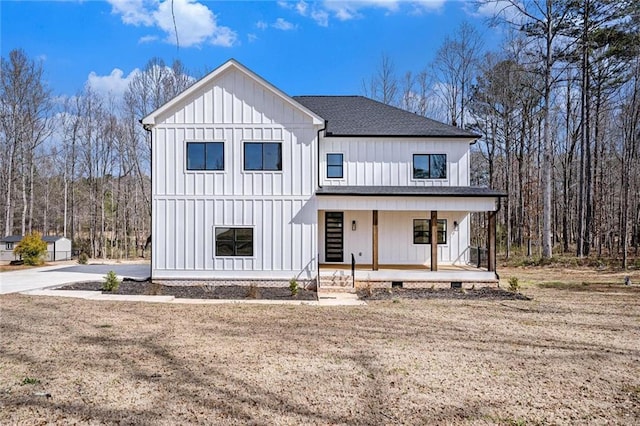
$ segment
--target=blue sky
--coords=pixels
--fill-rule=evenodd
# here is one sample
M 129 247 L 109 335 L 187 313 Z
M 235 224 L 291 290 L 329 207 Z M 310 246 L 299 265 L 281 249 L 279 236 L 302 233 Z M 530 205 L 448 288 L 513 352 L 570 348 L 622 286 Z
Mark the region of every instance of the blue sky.
M 171 11 L 171 0 L 47 1 L 23 1 L 1 0 L 0 5 L 1 33 L 1 55 L 6 58 L 11 49 L 23 48 L 29 57 L 42 60 L 48 85 L 56 95 L 74 95 L 89 81 L 99 91 L 120 94 L 133 74 L 155 55 L 170 64 L 174 59 L 180 59 L 192 74 L 200 76 L 231 58 L 236 59 L 290 95 L 311 94 L 362 94 L 362 81 L 375 71 L 383 52 L 393 60 L 398 77 L 407 71 L 418 72 L 427 66 L 446 35 L 452 35 L 463 20 L 477 27 L 488 48 L 498 44 L 499 33 L 485 24 L 486 12 L 475 10 L 471 2 L 444 0 L 403 1 L 387 0 L 335 1 L 233 1 L 173 0 L 173 7 L 178 32 L 179 48 L 176 44 Z

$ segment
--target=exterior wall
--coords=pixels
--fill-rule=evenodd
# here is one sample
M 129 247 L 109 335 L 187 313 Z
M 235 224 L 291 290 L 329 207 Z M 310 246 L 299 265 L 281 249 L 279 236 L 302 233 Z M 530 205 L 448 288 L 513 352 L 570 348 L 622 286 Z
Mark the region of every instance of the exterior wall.
M 58 261 L 67 260 L 71 259 L 72 255 L 72 245 L 70 240 L 66 238 L 61 238 L 53 242 L 47 242 L 47 250 L 46 261 Z
M 15 255 L 14 254 L 12 250 L 6 250 L 5 248 L 5 244 L 7 243 L 2 243 L 2 247 L 0 249 L 0 260 L 5 261 L 10 261 L 19 259 L 19 257 Z
M 283 278 L 315 276 L 316 221 L 317 217 L 312 197 L 315 187 L 317 130 L 311 118 L 242 72 L 229 68 L 196 95 L 160 118 L 152 131 L 153 200 L 152 237 L 153 241 L 152 278 Z M 229 227 L 252 227 L 254 231 L 254 257 L 215 257 L 214 229 L 218 226 Z M 243 144 L 252 141 L 282 143 L 282 171 L 244 171 Z M 186 171 L 186 142 L 224 142 L 224 171 Z
M 70 240 L 66 238 L 60 238 L 54 242 L 47 242 L 47 252 L 44 258 L 47 261 L 58 261 L 71 259 L 72 255 L 72 245 Z M 7 261 L 18 260 L 19 256 L 14 255 L 12 250 L 6 250 L 6 242 L 2 242 L 0 245 L 0 260 Z M 15 242 L 14 247 L 19 243 Z M 55 249 L 55 255 L 53 254 Z
M 378 259 L 380 264 L 407 265 L 430 265 L 430 245 L 419 245 L 413 244 L 413 219 L 430 219 L 430 211 L 379 211 L 378 224 L 378 243 L 379 250 Z M 372 211 L 344 211 L 344 263 L 351 263 L 351 253 L 355 254 L 356 262 L 360 264 L 372 264 Z M 438 219 L 447 219 L 447 243 L 438 245 L 438 262 L 442 264 L 464 264 L 468 262 L 469 216 L 464 212 L 442 212 L 438 211 Z M 318 224 L 319 234 L 319 258 L 321 263 L 325 263 L 324 220 L 324 211 L 320 211 Z M 352 231 L 352 220 L 356 220 L 356 231 Z M 458 222 L 458 228 L 454 229 L 454 221 Z
M 427 139 L 405 138 L 394 139 L 384 138 L 326 137 L 321 140 L 320 147 L 320 168 L 322 185 L 374 186 L 469 186 L 469 139 L 443 139 L 431 138 Z M 447 179 L 413 179 L 413 154 L 447 154 Z M 343 179 L 327 179 L 326 153 L 342 153 L 344 162 Z

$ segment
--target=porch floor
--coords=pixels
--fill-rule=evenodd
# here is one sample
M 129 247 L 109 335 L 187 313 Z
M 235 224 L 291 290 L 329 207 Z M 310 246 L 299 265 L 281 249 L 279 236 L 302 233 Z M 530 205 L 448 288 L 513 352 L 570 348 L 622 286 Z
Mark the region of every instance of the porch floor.
M 355 277 L 356 281 L 385 281 L 418 282 L 433 282 L 498 283 L 498 277 L 496 273 L 468 265 L 439 265 L 438 270 L 434 272 L 421 265 L 381 265 L 377 271 L 373 271 L 370 267 L 358 266 L 355 271 Z M 350 265 L 328 264 L 321 264 L 319 273 L 320 277 L 343 276 L 351 276 L 351 271 Z

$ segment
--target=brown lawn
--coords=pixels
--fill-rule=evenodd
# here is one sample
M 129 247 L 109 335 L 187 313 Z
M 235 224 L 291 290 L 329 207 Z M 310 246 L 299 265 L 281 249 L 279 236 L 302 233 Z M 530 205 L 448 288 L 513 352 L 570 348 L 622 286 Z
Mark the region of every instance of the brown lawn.
M 640 422 L 640 286 L 622 287 L 616 274 L 601 275 L 588 271 L 574 281 L 566 278 L 559 270 L 502 270 L 502 278 L 519 275 L 533 301 L 403 300 L 374 302 L 362 307 L 339 307 L 231 305 L 171 305 L 144 303 L 86 301 L 62 298 L 9 295 L 0 297 L 0 424 L 86 423 L 169 424 L 632 424 Z M 542 278 L 553 283 L 550 289 L 532 285 Z

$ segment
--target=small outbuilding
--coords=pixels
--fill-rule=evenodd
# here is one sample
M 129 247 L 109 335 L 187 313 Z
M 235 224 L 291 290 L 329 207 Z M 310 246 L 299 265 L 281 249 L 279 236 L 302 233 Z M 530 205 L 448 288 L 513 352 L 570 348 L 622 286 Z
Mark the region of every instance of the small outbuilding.
M 47 252 L 45 256 L 45 261 L 55 261 L 70 260 L 72 256 L 72 243 L 68 238 L 60 236 L 43 236 L 42 238 L 47 244 Z M 16 235 L 2 237 L 0 240 L 0 261 L 9 261 L 18 260 L 19 256 L 15 255 L 13 251 L 15 247 L 23 238 L 23 236 Z

